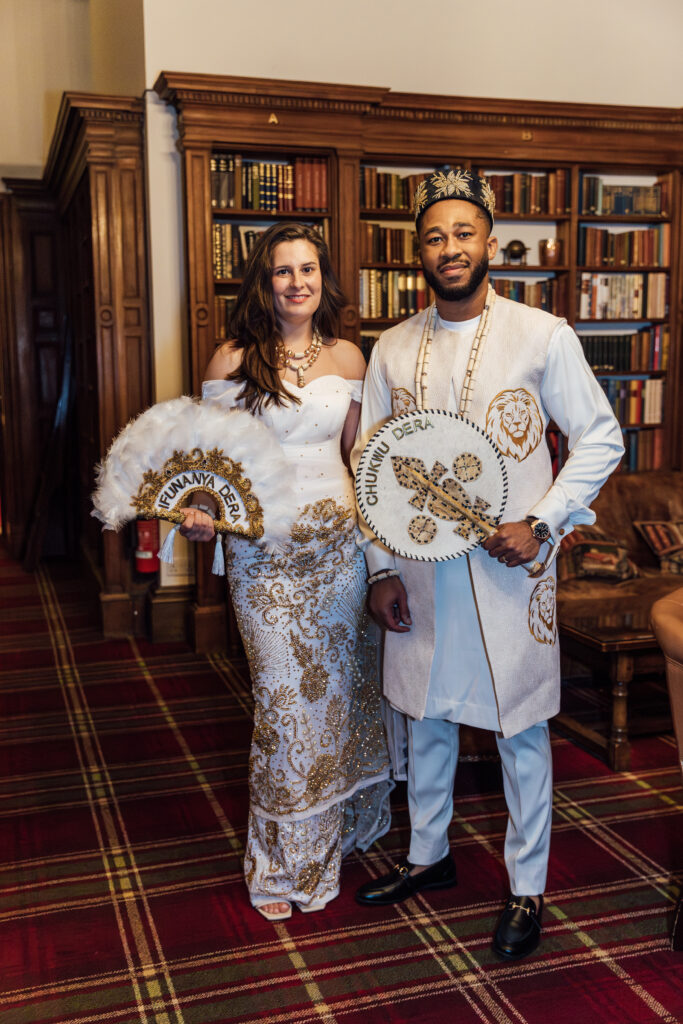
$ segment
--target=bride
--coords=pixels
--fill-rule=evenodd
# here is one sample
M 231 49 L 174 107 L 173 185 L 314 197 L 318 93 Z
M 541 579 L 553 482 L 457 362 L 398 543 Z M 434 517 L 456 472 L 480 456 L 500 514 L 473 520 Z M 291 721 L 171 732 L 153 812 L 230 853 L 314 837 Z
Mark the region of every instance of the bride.
M 381 718 L 374 638 L 365 611 L 365 564 L 356 544 L 355 502 L 347 461 L 356 434 L 365 364 L 358 347 L 335 336 L 338 315 L 344 300 L 331 267 L 327 247 L 314 228 L 284 222 L 265 231 L 250 255 L 232 321 L 234 339 L 221 345 L 207 366 L 202 396 L 227 408 L 238 405 L 267 423 L 288 461 L 300 508 L 286 552 L 272 556 L 234 535 L 226 541 L 226 565 L 230 591 L 250 670 L 254 700 L 254 724 L 249 765 L 250 808 L 244 868 L 252 905 L 269 921 L 291 917 L 293 904 L 305 912 L 319 910 L 338 895 L 341 857 L 355 847 L 364 850 L 389 829 L 389 767 Z M 212 496 L 195 493 L 180 531 L 192 541 L 214 538 Z

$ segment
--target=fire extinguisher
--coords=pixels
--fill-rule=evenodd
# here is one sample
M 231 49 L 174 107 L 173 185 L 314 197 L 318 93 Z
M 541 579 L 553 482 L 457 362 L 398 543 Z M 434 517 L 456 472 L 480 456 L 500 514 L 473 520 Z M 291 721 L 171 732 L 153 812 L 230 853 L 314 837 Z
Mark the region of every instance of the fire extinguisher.
M 135 568 L 137 572 L 145 574 L 154 573 L 159 570 L 159 525 L 158 520 L 138 520 L 136 524 L 137 538 L 137 544 L 135 552 Z

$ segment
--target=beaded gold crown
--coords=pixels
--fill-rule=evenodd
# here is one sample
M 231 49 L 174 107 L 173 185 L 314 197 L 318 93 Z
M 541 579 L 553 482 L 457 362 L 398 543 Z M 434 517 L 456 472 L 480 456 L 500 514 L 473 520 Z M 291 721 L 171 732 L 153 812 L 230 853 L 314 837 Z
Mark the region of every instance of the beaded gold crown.
M 495 206 L 495 196 L 486 178 L 479 177 L 466 170 L 461 169 L 451 170 L 446 168 L 435 171 L 418 186 L 414 198 L 414 213 L 416 222 L 427 208 L 439 201 L 447 199 L 459 199 L 474 203 L 484 210 L 493 226 Z

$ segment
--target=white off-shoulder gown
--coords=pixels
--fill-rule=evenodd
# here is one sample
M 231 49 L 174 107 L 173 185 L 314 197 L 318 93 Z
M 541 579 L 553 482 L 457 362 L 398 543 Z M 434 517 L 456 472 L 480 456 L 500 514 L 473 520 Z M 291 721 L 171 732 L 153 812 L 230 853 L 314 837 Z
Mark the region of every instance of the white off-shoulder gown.
M 375 637 L 365 611 L 365 560 L 358 548 L 353 485 L 340 453 L 341 432 L 351 401 L 360 401 L 362 382 L 325 374 L 302 388 L 287 384 L 300 403 L 264 409 L 260 417 L 274 432 L 289 463 L 300 509 L 285 554 L 269 555 L 242 538 L 226 539 L 226 568 L 231 596 L 250 669 L 254 699 L 254 725 L 249 766 L 250 808 L 244 872 L 253 906 L 282 899 L 305 906 L 327 902 L 338 894 L 341 857 L 355 847 L 365 849 L 389 829 L 389 766 L 381 715 Z M 236 404 L 242 383 L 219 380 L 204 382 L 203 398 L 229 408 Z

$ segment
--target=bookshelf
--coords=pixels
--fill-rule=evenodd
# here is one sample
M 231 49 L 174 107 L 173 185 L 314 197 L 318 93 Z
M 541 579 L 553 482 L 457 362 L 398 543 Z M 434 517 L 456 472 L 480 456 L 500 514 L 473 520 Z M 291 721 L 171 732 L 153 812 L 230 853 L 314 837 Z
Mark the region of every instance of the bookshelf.
M 430 170 L 429 164 L 411 166 L 379 165 L 372 162 L 360 162 L 358 179 L 359 219 L 359 239 L 358 307 L 360 320 L 360 343 L 366 359 L 381 331 L 425 308 L 431 300 L 431 295 L 421 270 L 412 212 L 412 197 L 418 184 Z
M 578 171 L 578 196 L 576 216 L 576 298 L 574 322 L 588 359 L 624 429 L 626 452 L 621 468 L 630 472 L 666 465 L 666 431 L 671 352 L 672 323 L 677 321 L 672 302 L 672 239 L 675 235 L 675 224 L 671 212 L 675 184 L 672 172 L 642 170 L 623 173 L 613 167 L 582 167 Z
M 570 217 L 572 206 L 572 167 L 567 165 L 547 166 L 508 167 L 475 164 L 473 168 L 477 174 L 487 177 L 496 197 L 496 218 L 495 233 L 499 243 L 498 253 L 491 264 L 491 280 L 497 292 L 507 298 L 524 302 L 560 316 L 568 316 L 568 278 L 571 244 Z M 525 251 L 519 255 L 521 245 Z
M 319 222 L 329 240 L 332 258 L 349 301 L 342 314 L 342 333 L 368 352 L 380 332 L 429 300 L 415 257 L 410 204 L 416 181 L 436 166 L 465 167 L 487 175 L 499 197 L 495 231 L 501 245 L 490 272 L 497 290 L 522 295 L 566 318 L 577 330 L 603 387 L 618 405 L 628 449 L 625 469 L 642 469 L 656 460 L 666 467 L 681 466 L 681 430 L 683 288 L 680 251 L 683 226 L 680 159 L 683 119 L 680 110 L 484 99 L 399 93 L 380 88 L 163 72 L 154 87 L 177 111 L 184 180 L 191 386 L 197 392 L 202 372 L 221 334 L 221 317 L 239 282 L 239 268 L 226 277 L 213 274 L 213 232 L 216 225 L 262 225 L 284 216 Z M 217 205 L 211 163 L 223 154 L 277 167 L 300 160 L 319 161 L 326 170 L 326 205 L 308 210 L 253 209 Z M 640 304 L 605 306 L 604 293 L 616 303 L 638 291 Z M 551 238 L 559 243 L 555 248 L 540 245 Z M 599 315 L 611 307 L 616 316 Z M 586 306 L 586 295 L 598 305 Z

